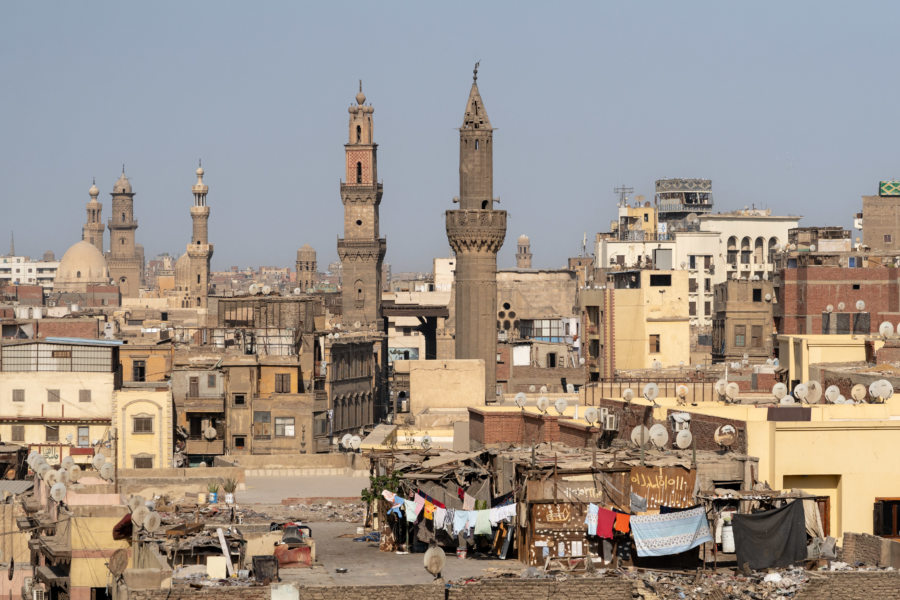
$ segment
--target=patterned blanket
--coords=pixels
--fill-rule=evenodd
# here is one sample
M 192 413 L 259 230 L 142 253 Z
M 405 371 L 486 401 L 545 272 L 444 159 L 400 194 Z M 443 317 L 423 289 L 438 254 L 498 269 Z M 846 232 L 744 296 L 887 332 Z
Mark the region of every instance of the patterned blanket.
M 698 507 L 687 511 L 663 514 L 640 516 L 632 516 L 630 520 L 631 528 L 638 556 L 642 557 L 671 555 L 683 552 L 712 540 L 704 507 Z

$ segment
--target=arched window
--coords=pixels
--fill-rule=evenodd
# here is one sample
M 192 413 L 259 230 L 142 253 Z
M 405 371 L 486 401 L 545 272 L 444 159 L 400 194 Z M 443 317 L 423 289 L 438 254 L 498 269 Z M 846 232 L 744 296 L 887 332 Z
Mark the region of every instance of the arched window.
M 479 141 L 477 140 L 475 140 L 475 150 L 477 151 L 479 148 Z
M 357 125 L 356 130 L 356 141 L 357 143 L 361 143 L 361 126 Z
M 362 164 L 361 162 L 357 162 L 356 167 L 356 182 L 358 183 L 362 183 Z
M 123 223 L 125 222 L 126 218 L 126 214 L 127 213 L 123 212 L 121 214 L 121 219 Z
M 76 274 L 76 278 L 81 278 L 81 271 L 77 271 Z
M 198 272 L 197 277 L 197 284 L 200 284 L 201 282 L 201 276 Z

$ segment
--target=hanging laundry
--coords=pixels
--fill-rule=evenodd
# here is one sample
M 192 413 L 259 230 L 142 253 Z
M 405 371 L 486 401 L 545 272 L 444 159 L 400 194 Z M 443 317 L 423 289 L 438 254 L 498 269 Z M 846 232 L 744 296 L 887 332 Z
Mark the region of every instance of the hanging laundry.
M 599 506 L 589 502 L 587 509 L 587 513 L 584 521 L 589 535 L 595 535 L 597 530 L 598 522 L 598 514 Z
M 443 528 L 448 532 L 452 532 L 455 513 L 455 509 L 448 508 L 443 522 Z
M 631 491 L 630 498 L 630 508 L 632 513 L 639 513 L 647 511 L 647 499 Z
M 489 519 L 489 510 L 484 509 L 476 511 L 476 518 L 474 532 L 477 535 L 490 535 L 492 531 Z
M 418 516 L 417 508 L 415 502 L 411 500 L 404 500 L 405 508 L 406 518 L 408 522 L 415 522 Z
M 628 534 L 630 531 L 630 521 L 631 515 L 624 513 L 616 512 L 614 527 L 615 531 Z
M 806 525 L 802 501 L 796 500 L 781 508 L 753 514 L 734 514 L 732 521 L 738 567 L 748 562 L 750 568 L 756 570 L 772 567 L 784 567 L 807 558 L 806 541 Z
M 610 539 L 613 538 L 613 527 L 616 517 L 616 513 L 602 507 L 598 507 L 597 526 L 596 535 L 602 538 Z
M 423 508 L 424 512 L 424 518 L 428 520 L 433 520 L 436 508 L 434 504 L 426 500 Z
M 395 494 L 385 489 L 385 490 L 382 491 L 382 496 L 389 502 L 393 503 L 395 496 Z
M 435 530 L 442 529 L 444 526 L 446 518 L 447 510 L 446 508 L 438 507 L 436 505 L 433 518 Z
M 426 500 L 420 494 L 416 493 L 414 496 L 414 501 L 416 506 L 416 510 L 417 516 L 421 512 L 424 507 Z
M 463 504 L 463 510 L 471 511 L 475 509 L 475 497 L 471 496 L 466 493 L 464 497 Z
M 460 510 L 456 510 L 454 514 L 453 521 L 453 527 L 452 531 L 453 535 L 458 535 L 459 533 L 467 528 L 467 523 L 469 519 L 469 511 Z
M 388 515 L 395 514 L 399 518 L 403 517 L 402 516 L 400 509 L 404 507 L 404 501 L 400 496 L 395 496 L 393 501 L 394 503 L 391 508 L 388 512 Z
M 686 511 L 664 514 L 631 516 L 629 521 L 638 556 L 662 556 L 675 554 L 689 550 L 712 540 L 706 513 L 703 506 Z
M 427 501 L 432 503 L 438 508 L 446 508 L 445 504 L 437 500 L 426 493 L 420 489 L 416 491 L 420 495 Z

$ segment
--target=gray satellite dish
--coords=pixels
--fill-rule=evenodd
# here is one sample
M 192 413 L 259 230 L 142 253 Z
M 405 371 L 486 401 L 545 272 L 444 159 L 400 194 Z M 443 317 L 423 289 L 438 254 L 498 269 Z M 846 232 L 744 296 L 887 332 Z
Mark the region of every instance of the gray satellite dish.
M 51 486 L 50 491 L 50 497 L 54 500 L 58 502 L 62 502 L 65 498 L 67 493 L 67 486 L 63 483 L 56 483 Z
M 783 382 L 779 382 L 774 384 L 771 392 L 775 399 L 780 401 L 788 392 L 787 387 Z
M 514 401 L 517 407 L 522 408 L 525 406 L 527 399 L 526 393 L 520 392 L 514 396 Z
M 827 401 L 833 404 L 840 395 L 840 389 L 834 385 L 830 385 L 825 389 L 824 394 Z
M 651 382 L 646 384 L 643 389 L 642 392 L 643 397 L 649 401 L 653 402 L 657 398 L 659 394 L 659 386 L 655 383 Z
M 812 380 L 807 383 L 808 391 L 808 395 L 806 401 L 810 404 L 815 404 L 819 403 L 821 399 L 823 394 L 823 390 L 821 385 L 817 380 Z
M 650 442 L 659 449 L 662 449 L 669 442 L 669 437 L 667 429 L 661 424 L 657 423 L 650 427 L 649 432 Z
M 556 411 L 561 415 L 563 415 L 568 405 L 568 403 L 565 398 L 558 398 L 554 404 Z
M 549 400 L 546 396 L 542 396 L 538 398 L 536 405 L 537 405 L 538 410 L 545 414 L 549 407 Z
M 423 449 L 428 449 L 432 447 L 433 441 L 431 437 L 432 436 L 426 435 L 422 438 L 421 442 Z
M 107 481 L 112 481 L 114 477 L 115 471 L 115 465 L 112 463 L 104 463 L 100 469 L 100 477 Z
M 112 554 L 108 563 L 108 568 L 112 575 L 118 577 L 123 574 L 128 562 L 128 556 L 127 552 L 124 548 L 120 548 Z
M 152 533 L 157 531 L 161 525 L 161 519 L 160 514 L 154 511 L 150 511 L 143 521 L 143 526 L 145 530 Z
M 358 450 L 360 448 L 361 442 L 361 438 L 357 435 L 355 435 L 351 437 L 350 442 L 350 449 L 354 450 Z
M 649 429 L 643 425 L 638 425 L 632 429 L 630 439 L 636 446 L 640 447 L 650 442 L 650 438 Z
M 585 420 L 592 425 L 596 422 L 599 417 L 599 411 L 595 407 L 591 406 L 585 409 L 584 416 Z
M 678 432 L 676 436 L 675 443 L 677 447 L 681 449 L 685 449 L 691 446 L 692 442 L 692 435 L 690 430 L 685 429 Z
M 834 403 L 837 404 L 847 404 L 848 402 L 845 396 L 841 395 L 839 395 L 835 401 Z
M 82 472 L 81 466 L 74 464 L 68 468 L 68 474 L 70 482 L 77 482 L 81 476 Z
M 106 461 L 106 456 L 102 453 L 97 453 L 92 460 L 92 465 L 95 469 L 99 470 Z

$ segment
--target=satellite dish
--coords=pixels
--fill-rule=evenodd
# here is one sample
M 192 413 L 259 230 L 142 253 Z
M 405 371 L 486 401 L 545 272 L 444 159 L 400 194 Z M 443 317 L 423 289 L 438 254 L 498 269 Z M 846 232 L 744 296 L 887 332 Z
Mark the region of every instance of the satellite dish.
M 728 381 L 724 379 L 720 379 L 716 381 L 714 388 L 716 392 L 719 396 L 725 396 L 725 389 L 727 385 Z
M 844 302 L 839 302 L 837 306 L 838 311 L 844 311 L 846 306 Z
M 689 389 L 685 384 L 679 384 L 676 388 L 676 397 L 683 399 L 688 395 Z
M 298 296 L 302 294 L 302 292 L 301 288 L 297 287 L 298 288 L 294 288 L 293 293 L 294 295 Z
M 824 395 L 827 401 L 831 403 L 835 403 L 835 401 L 840 395 L 840 389 L 834 385 L 830 385 L 825 390 Z
M 82 474 L 82 470 L 80 466 L 76 464 L 74 464 L 68 468 L 68 476 L 70 482 L 77 482 L 79 478 L 80 478 Z
M 627 402 L 631 402 L 634 396 L 634 391 L 630 388 L 625 388 L 627 389 L 623 390 L 622 395 L 623 399 Z
M 823 394 L 823 390 L 821 385 L 818 381 L 812 380 L 807 382 L 808 394 L 806 401 L 810 404 L 817 404 L 821 399 Z
M 527 399 L 526 393 L 520 392 L 514 396 L 514 401 L 517 407 L 522 408 L 525 406 Z
M 839 395 L 835 401 L 835 404 L 847 404 L 848 402 L 845 396 L 841 395 Z
M 548 389 L 546 385 L 542 385 L 540 388 L 540 392 L 543 394 L 547 393 Z
M 361 444 L 361 438 L 357 435 L 355 435 L 351 437 L 350 442 L 350 448 L 353 450 L 358 450 Z
M 51 467 L 42 474 L 42 479 L 50 486 L 60 482 L 59 476 L 59 472 L 55 470 Z
M 565 398 L 558 398 L 554 404 L 556 411 L 561 415 L 563 415 L 568 405 L 568 403 Z
M 104 463 L 100 469 L 100 477 L 107 481 L 112 481 L 114 477 L 115 471 L 115 465 L 112 463 Z
M 127 566 L 128 558 L 127 550 L 120 548 L 111 554 L 108 564 L 108 569 L 116 577 L 121 576 Z
M 804 383 L 798 383 L 794 388 L 793 392 L 793 396 L 798 399 L 802 402 L 808 398 L 809 392 L 808 386 Z
M 361 322 L 359 321 L 355 321 L 353 325 L 354 329 L 359 329 L 361 326 Z
M 831 304 L 828 304 L 826 307 L 826 312 L 831 313 L 833 312 L 834 308 L 835 307 Z
M 589 423 L 593 425 L 597 421 L 599 417 L 599 412 L 596 407 L 590 406 L 585 409 L 584 416 L 585 420 Z
M 888 337 L 894 333 L 894 327 L 892 323 L 888 321 L 885 321 L 880 324 L 878 329 L 879 333 L 882 337 Z
M 572 394 L 576 391 L 575 390 L 574 384 L 570 383 L 566 383 L 566 389 L 567 393 Z
M 92 465 L 95 469 L 99 470 L 106 461 L 106 456 L 102 453 L 97 453 L 92 460 Z
M 36 470 L 35 471 L 39 476 L 43 477 L 44 474 L 52 470 L 52 468 L 49 464 L 45 462 L 38 463 Z
M 131 511 L 134 512 L 138 508 L 145 505 L 145 499 L 139 495 L 135 495 L 130 497 L 127 503 Z
M 66 456 L 61 460 L 60 465 L 63 468 L 67 469 L 73 465 L 75 464 L 74 459 L 70 456 Z
M 534 393 L 536 390 L 536 386 L 533 384 L 529 386 L 529 392 Z
M 546 412 L 549 407 L 549 399 L 544 396 L 540 396 L 537 401 L 537 407 L 542 413 L 546 413 Z
M 58 502 L 62 502 L 65 498 L 67 493 L 67 486 L 63 483 L 56 483 L 51 486 L 50 491 L 50 497 L 54 500 Z
M 159 528 L 161 524 L 161 519 L 160 514 L 154 511 L 150 511 L 144 519 L 143 522 L 143 528 L 151 533 L 156 532 Z
M 205 429 L 203 433 L 204 437 L 208 440 L 213 440 L 216 438 L 217 432 L 215 428 L 210 426 Z
M 779 402 L 780 405 L 795 405 L 796 401 L 793 396 L 789 395 L 786 395 L 780 399 Z
M 436 578 L 436 579 L 440 577 L 445 564 L 446 558 L 444 550 L 441 547 L 434 545 L 428 548 L 424 555 L 423 559 L 425 570 Z
M 659 386 L 655 383 L 651 382 L 646 384 L 643 389 L 642 392 L 643 397 L 649 401 L 653 402 L 657 398 L 659 394 Z
M 640 447 L 649 443 L 650 439 L 650 435 L 649 430 L 646 426 L 642 425 L 638 425 L 632 429 L 631 436 L 631 440 L 636 446 Z
M 254 283 L 249 286 L 248 290 L 251 295 L 255 295 L 257 294 L 259 290 L 259 286 L 258 285 Z
M 879 396 L 882 400 L 886 400 L 893 396 L 894 390 L 893 386 L 887 379 L 882 379 L 877 382 L 879 386 Z
M 733 401 L 737 398 L 740 392 L 740 388 L 738 384 L 734 382 L 729 382 L 725 388 L 725 394 L 728 399 Z
M 150 513 L 150 511 L 147 507 L 142 505 L 138 507 L 133 511 L 131 516 L 132 522 L 135 526 L 142 527 L 146 519 Z
M 685 429 L 678 432 L 676 436 L 675 443 L 677 447 L 681 449 L 685 449 L 690 447 L 692 443 L 692 435 L 690 430 Z
M 431 437 L 432 436 L 426 435 L 422 437 L 421 443 L 423 448 L 427 450 L 428 449 L 432 446 L 433 441 Z
M 685 219 L 687 223 L 693 224 L 699 222 L 699 218 L 697 214 L 692 212 L 687 215 Z
M 650 441 L 659 449 L 661 449 L 668 443 L 669 439 L 668 432 L 664 425 L 657 423 L 650 427 L 649 432 Z
M 810 252 L 816 252 L 817 248 L 815 244 L 811 244 L 809 248 Z
M 772 298 L 772 294 L 770 293 L 766 293 L 764 297 L 765 301 L 767 302 L 771 302 Z
M 776 400 L 780 400 L 788 393 L 787 387 L 784 383 L 780 382 L 774 384 L 772 390 L 772 394 Z
M 862 402 L 866 397 L 868 391 L 866 387 L 862 384 L 855 384 L 851 390 L 851 396 L 854 400 L 858 402 Z
M 714 439 L 717 444 L 722 447 L 728 447 L 732 446 L 736 439 L 737 432 L 733 425 L 725 424 L 717 428 L 714 433 Z
M 341 438 L 340 445 L 345 449 L 350 449 L 350 440 L 352 436 L 351 434 L 347 433 Z
M 26 460 L 30 466 L 31 462 L 35 460 L 36 458 L 40 456 L 40 455 L 37 451 L 33 450 L 29 452 L 29 453 Z
M 66 435 L 66 439 L 67 443 L 72 444 L 74 437 L 72 433 L 70 433 Z
M 864 301 L 863 300 L 860 300 L 856 301 L 855 306 L 857 311 L 862 311 L 864 310 L 866 305 Z
M 265 295 L 269 295 L 271 292 L 271 287 L 268 285 L 264 285 L 262 288 L 262 293 Z
M 662 363 L 658 360 L 654 360 L 651 365 L 654 370 L 660 370 L 662 367 Z

